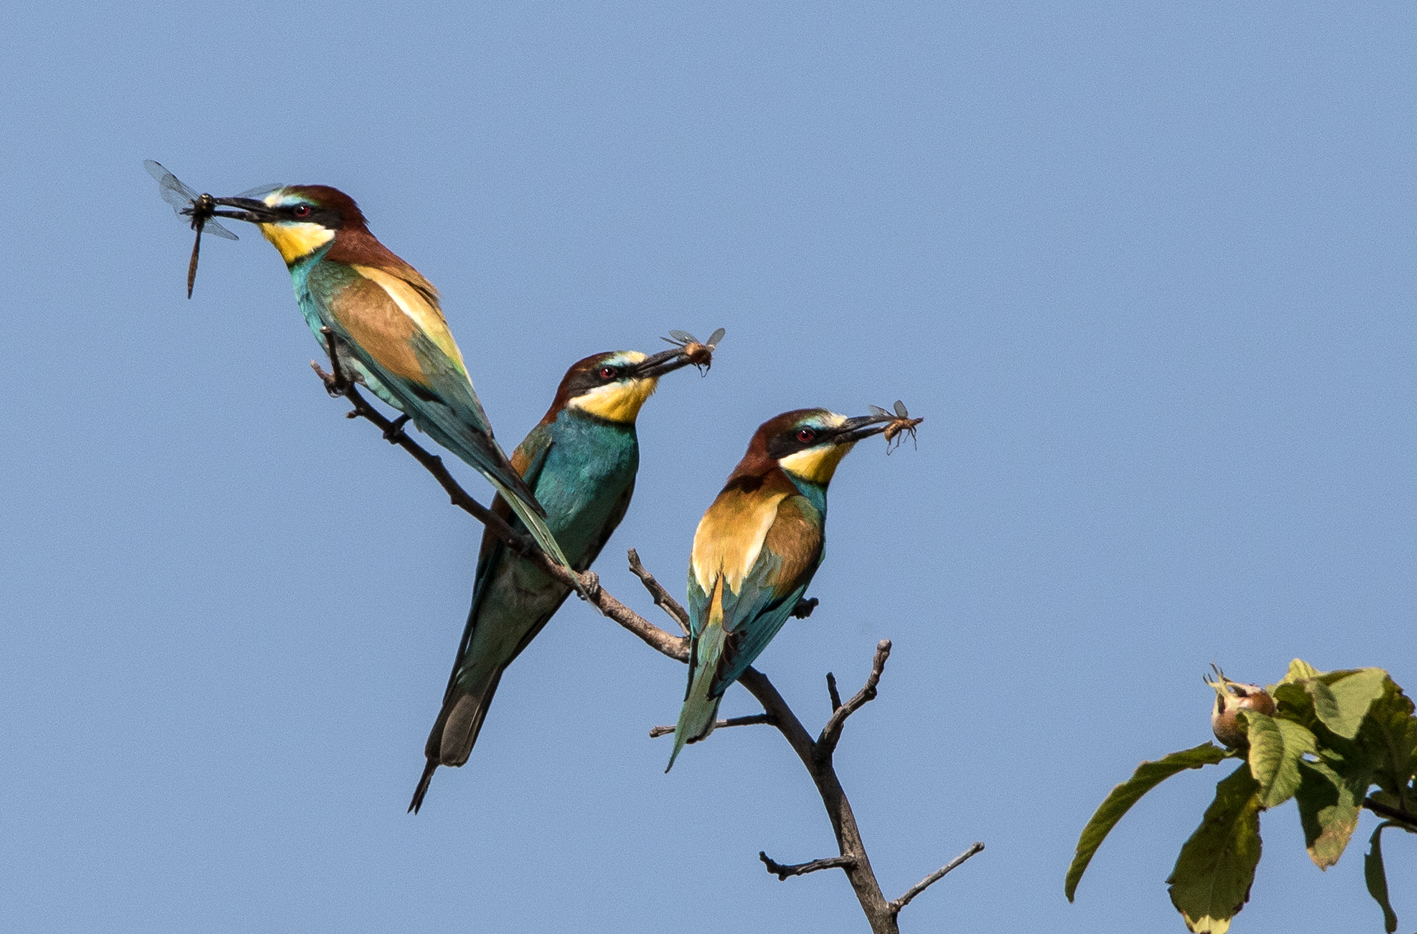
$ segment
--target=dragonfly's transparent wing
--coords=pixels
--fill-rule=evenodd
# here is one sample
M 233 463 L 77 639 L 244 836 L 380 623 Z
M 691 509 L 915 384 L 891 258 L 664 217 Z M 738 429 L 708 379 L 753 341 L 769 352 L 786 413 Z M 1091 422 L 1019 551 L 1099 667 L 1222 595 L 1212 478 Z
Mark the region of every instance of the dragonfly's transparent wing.
M 670 330 L 669 334 L 673 341 L 677 341 L 681 344 L 697 343 L 697 339 L 691 334 L 682 330 Z
M 272 192 L 285 187 L 283 184 L 268 184 L 266 185 L 258 186 L 245 190 L 234 197 L 245 198 L 259 199 Z
M 154 160 L 148 159 L 144 159 L 143 163 L 145 170 L 156 180 L 161 183 L 166 176 L 172 174 L 159 163 Z
M 182 209 L 190 206 L 199 196 L 196 192 L 186 186 L 160 164 L 152 160 L 145 160 L 144 165 L 148 172 L 159 184 L 160 196 L 180 214 Z
M 904 419 L 909 418 L 907 408 L 901 400 L 896 400 L 894 407 L 895 412 L 898 417 Z
M 715 349 L 726 333 L 726 328 L 720 327 L 714 331 L 706 343 L 710 350 Z
M 880 407 L 875 405 L 868 405 L 872 415 L 877 417 L 892 418 L 891 413 Z
M 178 191 L 188 190 L 174 175 L 158 162 L 148 159 L 143 162 L 145 168 L 148 172 L 164 189 L 171 188 Z M 196 197 L 195 191 L 192 197 Z
M 239 240 L 238 236 L 225 227 L 217 221 L 209 218 L 205 222 L 204 228 L 203 232 L 213 234 L 220 237 L 231 240 Z

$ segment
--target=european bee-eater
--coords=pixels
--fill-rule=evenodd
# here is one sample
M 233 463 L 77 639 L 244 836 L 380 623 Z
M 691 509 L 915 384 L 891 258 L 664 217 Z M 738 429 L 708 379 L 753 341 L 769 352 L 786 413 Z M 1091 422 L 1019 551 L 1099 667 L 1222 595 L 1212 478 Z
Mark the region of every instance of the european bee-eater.
M 413 419 L 416 425 L 483 474 L 523 521 L 539 546 L 553 559 L 570 566 L 543 518 L 544 512 L 495 439 L 440 307 L 438 292 L 426 278 L 378 241 L 369 231 L 364 216 L 352 198 L 328 185 L 280 186 L 262 198 L 234 197 L 212 199 L 215 204 L 239 209 L 217 212 L 217 216 L 252 222 L 277 249 L 289 268 L 300 309 L 316 338 L 325 346 L 324 327 L 333 331 L 339 364 L 384 400 Z
M 675 743 L 666 773 L 685 744 L 704 739 L 714 728 L 721 698 L 780 630 L 809 585 L 823 557 L 827 488 L 837 466 L 858 440 L 883 431 L 898 419 L 886 414 L 850 418 L 821 409 L 803 409 L 781 414 L 758 427 L 745 454 L 699 523 L 693 542 L 687 589 L 691 636 L 688 686 L 675 731 Z
M 695 361 L 692 355 L 677 348 L 651 356 L 629 351 L 594 355 L 577 362 L 567 371 L 545 416 L 514 451 L 511 461 L 547 511 L 547 522 L 577 571 L 588 569 L 625 514 L 633 492 L 639 457 L 635 421 L 642 405 L 656 389 L 658 377 Z M 503 672 L 548 622 L 570 591 L 531 562 L 514 554 L 490 532 L 485 533 L 477 566 L 471 608 L 441 708 L 425 747 L 426 765 L 408 810 L 417 813 L 438 765 L 461 766 L 469 757 Z M 506 501 L 500 496 L 492 508 L 506 516 Z

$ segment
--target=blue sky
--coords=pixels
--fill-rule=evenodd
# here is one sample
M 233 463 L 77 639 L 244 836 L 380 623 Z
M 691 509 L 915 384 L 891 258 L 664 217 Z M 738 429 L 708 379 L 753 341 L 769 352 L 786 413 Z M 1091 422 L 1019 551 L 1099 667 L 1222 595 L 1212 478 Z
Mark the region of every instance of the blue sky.
M 479 532 L 413 463 L 327 399 L 305 365 L 316 353 L 277 255 L 255 235 L 207 242 L 193 300 L 183 297 L 189 236 L 157 196 L 144 157 L 219 195 L 274 181 L 332 183 L 358 198 L 376 235 L 435 282 L 499 438 L 510 448 L 542 414 L 566 365 L 595 350 L 656 348 L 669 328 L 729 331 L 711 375 L 669 377 L 641 416 L 642 467 L 634 506 L 597 566 L 608 589 L 648 614 L 651 605 L 623 566 L 627 546 L 678 590 L 695 524 L 761 420 L 802 405 L 854 413 L 901 398 L 923 417 L 918 450 L 863 444 L 838 473 L 816 615 L 785 630 L 759 662 L 812 729 L 826 716 L 825 671 L 855 689 L 879 638 L 895 641 L 879 699 L 850 722 L 837 761 L 883 887 L 892 896 L 978 839 L 989 849 L 907 908 L 905 930 L 1183 931 L 1162 883 L 1222 772 L 1181 775 L 1136 808 L 1099 852 L 1073 906 L 1062 898 L 1063 871 L 1089 812 L 1139 761 L 1208 739 L 1209 662 L 1244 680 L 1275 681 L 1295 655 L 1324 668 L 1380 664 L 1417 689 L 1411 620 L 1417 601 L 1413 350 L 1417 12 L 1401 4 L 628 4 L 253 4 L 198 9 L 180 4 L 11 6 L 0 29 L 0 176 L 7 183 L 0 246 L 9 275 L 0 383 L 10 420 L 0 442 L 0 927 L 28 931 L 858 931 L 865 922 L 839 873 L 778 882 L 755 859 L 806 860 L 835 852 L 818 799 L 785 742 L 765 728 L 721 732 L 662 774 L 670 743 L 645 731 L 676 716 L 685 672 L 573 600 L 509 672 L 469 765 L 439 772 L 422 815 L 404 815 L 465 613 Z M 1380 929 L 1362 882 L 1360 844 L 1325 875 L 1308 863 L 1292 806 L 1264 816 L 1265 858 L 1237 931 Z M 1389 877 L 1417 879 L 1417 847 L 1390 839 Z M 1403 924 L 1417 916 L 1413 890 L 1397 886 Z M 736 688 L 724 713 L 754 710 Z

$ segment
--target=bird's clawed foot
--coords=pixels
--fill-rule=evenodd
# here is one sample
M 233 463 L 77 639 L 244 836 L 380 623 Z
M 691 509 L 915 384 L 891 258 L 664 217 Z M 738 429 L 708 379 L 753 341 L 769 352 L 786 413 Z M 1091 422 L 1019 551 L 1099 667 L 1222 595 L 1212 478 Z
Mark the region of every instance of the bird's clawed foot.
M 798 619 L 804 619 L 808 618 L 819 604 L 819 600 L 816 597 L 808 599 L 800 599 L 791 612 L 791 616 Z
M 584 593 L 581 594 L 581 599 L 588 601 L 593 601 L 597 599 L 601 592 L 601 587 L 598 575 L 592 571 L 584 571 L 582 575 Z
M 344 396 L 352 384 L 344 372 L 339 359 L 337 348 L 337 340 L 333 331 L 329 326 L 323 326 L 320 331 L 325 340 L 328 354 L 332 367 L 332 373 L 326 373 L 317 365 L 311 364 L 324 382 L 327 393 L 332 397 Z
M 403 428 L 407 424 L 411 417 L 409 414 L 402 414 L 390 424 L 388 428 L 382 433 L 385 440 L 392 444 L 397 444 L 404 436 Z

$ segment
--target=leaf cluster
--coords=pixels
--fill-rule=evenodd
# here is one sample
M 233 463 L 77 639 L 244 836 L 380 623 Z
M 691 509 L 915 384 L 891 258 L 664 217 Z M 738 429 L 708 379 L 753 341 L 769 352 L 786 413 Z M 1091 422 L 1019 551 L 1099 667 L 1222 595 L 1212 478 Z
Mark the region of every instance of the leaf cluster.
M 1190 931 L 1223 934 L 1247 900 L 1262 851 L 1260 813 L 1293 799 L 1296 805 L 1310 858 L 1323 871 L 1338 862 L 1355 830 L 1364 807 L 1386 818 L 1374 829 L 1365 861 L 1366 886 L 1383 911 L 1385 931 L 1395 932 L 1397 920 L 1389 899 L 1381 848 L 1381 831 L 1394 826 L 1417 834 L 1413 805 L 1417 803 L 1417 720 L 1412 702 L 1382 668 L 1321 671 L 1296 658 L 1282 681 L 1267 688 L 1276 705 L 1272 716 L 1253 709 L 1240 711 L 1246 740 L 1239 748 L 1227 749 L 1208 743 L 1141 764 L 1130 778 L 1113 789 L 1084 827 L 1066 877 L 1065 892 L 1070 902 L 1089 863 L 1108 833 L 1137 800 L 1172 774 L 1240 758 L 1245 763 L 1219 782 L 1198 828 L 1183 845 L 1168 881 L 1171 899 Z

